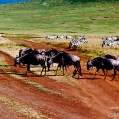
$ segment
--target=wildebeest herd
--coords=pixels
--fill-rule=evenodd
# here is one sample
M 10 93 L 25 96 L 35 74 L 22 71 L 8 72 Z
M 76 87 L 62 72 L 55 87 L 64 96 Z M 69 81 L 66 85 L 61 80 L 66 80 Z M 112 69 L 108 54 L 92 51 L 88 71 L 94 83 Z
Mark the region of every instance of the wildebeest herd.
M 50 69 L 51 64 L 56 63 L 58 64 L 57 68 L 55 76 L 56 75 L 57 75 L 58 68 L 63 69 L 63 76 L 64 74 L 64 70 L 67 70 L 68 67 L 72 65 L 74 66 L 73 74 L 72 77 L 74 77 L 77 73 L 78 75 L 78 79 L 81 74 L 82 77 L 81 64 L 81 58 L 78 56 L 67 53 L 69 52 L 63 51 L 59 51 L 53 48 L 46 50 L 42 49 L 38 50 L 32 48 L 28 48 L 30 49 L 20 50 L 18 55 L 14 60 L 14 66 L 16 66 L 22 63 L 23 64 L 25 64 L 27 68 L 27 71 L 30 71 L 30 65 L 38 65 L 40 64 L 42 68 L 41 73 L 41 77 L 42 75 L 43 70 L 45 72 L 44 76 L 45 74 L 46 76 L 46 72 L 51 70 Z M 115 56 L 110 55 L 107 55 L 103 56 L 97 57 L 92 60 L 88 59 L 87 64 L 87 70 L 88 70 L 93 67 L 97 68 L 96 69 L 94 78 L 95 78 L 96 74 L 99 70 L 99 69 L 103 69 L 102 70 L 105 76 L 104 80 L 106 78 L 108 70 L 114 70 L 113 78 L 112 78 L 113 80 L 116 75 L 116 72 L 119 71 L 119 58 Z
M 41 74 L 42 76 L 42 73 L 45 69 L 45 75 L 46 73 L 46 68 L 47 66 L 49 72 L 50 70 L 50 65 L 54 63 L 58 63 L 58 66 L 56 72 L 57 75 L 57 72 L 58 68 L 59 67 L 63 69 L 63 76 L 64 74 L 64 67 L 66 71 L 67 69 L 67 67 L 73 65 L 74 67 L 73 76 L 75 76 L 77 72 L 78 74 L 78 79 L 80 74 L 81 75 L 82 75 L 81 71 L 80 58 L 78 56 L 74 55 L 72 55 L 64 51 L 56 51 L 58 50 L 51 48 L 53 49 L 45 50 L 36 50 L 32 48 L 31 48 L 24 50 L 20 50 L 19 52 L 19 56 L 16 56 L 15 60 L 14 61 L 14 66 L 16 66 L 20 64 L 20 63 L 25 64 L 26 64 L 27 68 L 27 71 L 30 71 L 30 65 L 38 65 L 40 64 L 42 68 Z

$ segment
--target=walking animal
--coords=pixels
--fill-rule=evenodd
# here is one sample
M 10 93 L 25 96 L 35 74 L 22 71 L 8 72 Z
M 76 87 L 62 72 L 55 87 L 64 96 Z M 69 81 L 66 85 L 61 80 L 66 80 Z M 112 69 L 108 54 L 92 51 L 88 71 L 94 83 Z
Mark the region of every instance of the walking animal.
M 27 66 L 27 72 L 30 71 L 30 65 L 39 65 L 39 63 L 42 67 L 41 74 L 41 76 L 44 69 L 45 71 L 45 75 L 46 73 L 46 68 L 45 63 L 45 59 L 42 55 L 38 54 L 28 53 L 24 55 L 19 57 L 16 57 L 14 61 L 14 66 L 16 66 L 20 64 L 21 63 L 28 65 Z
M 82 45 L 82 43 L 87 43 L 89 41 L 84 37 L 86 36 L 77 36 L 77 37 L 71 40 L 69 44 L 69 48 L 72 49 L 75 47 L 78 48 L 76 47 L 81 47 Z
M 49 58 L 48 61 L 49 65 L 53 64 L 54 63 L 58 63 L 59 68 L 60 67 L 62 67 L 63 71 L 63 76 L 64 74 L 64 67 L 67 71 L 66 67 L 69 66 L 74 65 L 73 77 L 72 75 L 73 78 L 76 74 L 78 71 L 78 79 L 80 74 L 81 75 L 82 75 L 81 71 L 80 58 L 77 56 L 68 54 L 68 53 L 64 51 L 60 51 L 59 53 L 54 56 Z M 57 68 L 55 76 L 56 74 L 57 76 L 57 73 L 58 67 Z
M 45 51 L 46 60 L 47 59 L 51 58 L 50 57 L 56 56 L 54 55 L 58 54 L 59 51 L 53 48 L 50 49 Z M 50 72 L 50 63 L 49 65 L 48 60 L 47 61 L 48 72 L 49 70 Z
M 19 57 L 24 56 L 24 55 L 33 51 L 35 50 L 33 48 L 29 48 L 27 49 L 20 49 L 19 52 Z
M 100 68 L 101 69 L 102 69 L 103 72 L 105 76 L 104 79 L 106 78 L 108 71 L 109 70 L 115 69 L 114 70 L 114 72 L 112 80 L 115 78 L 117 70 L 118 72 L 119 70 L 119 58 L 116 57 L 111 55 L 106 55 L 104 56 L 103 56 L 95 58 L 92 60 L 89 59 L 87 63 L 87 70 L 88 70 L 93 67 L 96 67 L 95 77 L 96 76 L 96 72 L 98 72 Z M 106 74 L 105 72 L 106 69 Z

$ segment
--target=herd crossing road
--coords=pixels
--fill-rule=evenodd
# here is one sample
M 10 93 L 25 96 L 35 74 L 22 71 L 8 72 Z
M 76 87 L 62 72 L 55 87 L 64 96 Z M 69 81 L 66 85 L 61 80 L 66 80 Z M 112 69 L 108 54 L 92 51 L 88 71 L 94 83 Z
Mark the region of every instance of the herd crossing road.
M 1 49 L 0 52 L 0 58 L 4 59 L 5 65 L 0 59 L 0 115 L 0 119 L 107 119 L 114 118 L 119 116 L 119 75 L 117 75 L 113 81 L 110 81 L 113 71 L 109 71 L 108 75 L 105 81 L 101 70 L 93 81 L 94 74 L 94 70 L 87 71 L 86 68 L 87 57 L 76 53 L 76 52 L 68 50 L 62 47 L 60 48 L 52 47 L 48 45 L 37 43 L 25 40 L 11 40 L 10 43 L 24 44 L 24 46 L 31 47 L 35 49 L 46 49 L 55 48 L 58 50 L 64 50 L 72 54 L 78 55 L 81 59 L 82 73 L 83 73 L 79 80 L 71 77 L 73 71 L 73 67 L 69 67 L 66 76 L 58 75 L 59 76 L 49 75 L 49 74 L 45 76 L 41 76 L 33 72 L 29 72 L 27 76 L 25 73 L 27 68 L 23 67 L 14 67 L 13 65 L 14 61 L 14 57 L 9 54 Z M 2 70 L 6 67 L 10 67 L 5 70 Z

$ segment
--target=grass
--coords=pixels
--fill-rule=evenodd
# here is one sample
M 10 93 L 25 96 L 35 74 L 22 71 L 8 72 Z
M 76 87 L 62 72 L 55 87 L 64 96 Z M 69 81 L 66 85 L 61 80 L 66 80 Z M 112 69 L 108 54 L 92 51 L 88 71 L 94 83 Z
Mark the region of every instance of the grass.
M 108 47 L 102 48 L 102 39 L 103 35 L 99 36 L 100 35 L 86 35 L 86 37 L 88 41 L 88 43 L 84 43 L 80 49 L 80 47 L 76 49 L 74 49 L 75 52 L 80 53 L 88 57 L 93 57 L 91 58 L 104 55 L 108 54 L 112 55 L 119 56 L 118 51 L 119 53 L 119 46 L 117 45 L 115 45 L 115 46 L 111 48 L 112 47 Z M 53 46 L 58 47 L 62 47 L 66 49 L 68 48 L 70 40 L 66 40 L 65 38 L 61 40 L 62 39 L 58 40 L 60 39 L 54 40 L 47 40 L 44 38 L 46 37 L 41 35 L 37 36 L 36 34 L 36 39 L 34 34 L 33 38 L 31 35 L 27 34 L 24 35 L 23 33 L 23 38 L 22 35 L 16 34 L 15 36 L 13 33 L 13 36 L 11 35 L 10 34 L 9 39 L 15 39 L 13 40 L 18 39 L 20 40 L 24 39 L 24 36 L 26 37 L 25 40 L 31 41 L 33 42 L 40 43 Z M 74 38 L 77 35 L 73 35 Z
M 89 2 L 86 0 L 82 3 L 77 3 L 77 0 L 74 0 L 69 1 L 65 2 L 62 0 L 57 1 L 57 0 L 52 1 L 52 0 L 46 1 L 48 0 L 32 0 L 32 2 L 6 5 L 1 5 L 0 8 L 0 32 L 5 34 L 9 39 L 15 39 L 15 38 L 20 40 L 24 39 L 28 40 L 29 39 L 33 41 L 34 39 L 30 37 L 35 34 L 35 35 L 44 34 L 59 34 L 80 35 L 86 35 L 87 37 L 92 36 L 92 38 L 89 43 L 84 45 L 80 50 L 79 47 L 76 51 L 84 54 L 90 57 L 93 57 L 106 54 L 113 54 L 118 55 L 118 51 L 119 49 L 118 47 L 112 48 L 106 48 L 102 49 L 101 45 L 102 41 L 101 42 L 101 37 L 105 36 L 118 35 L 119 29 L 119 18 L 118 14 L 119 12 L 118 5 L 119 1 L 116 1 L 110 2 L 107 0 L 105 0 L 109 2 L 95 2 L 93 1 Z M 43 39 L 40 39 L 39 43 L 43 43 L 55 46 L 59 46 L 68 47 L 68 43 L 69 41 L 65 43 L 61 41 L 62 42 L 57 42 L 53 41 L 49 42 L 44 41 L 44 37 Z M 95 36 L 100 36 L 100 38 L 96 40 L 95 41 Z M 72 3 L 70 2 L 73 1 L 73 4 L 69 4 Z
M 21 3 L 9 5 L 1 5 L 0 8 L 0 32 L 15 33 L 28 33 L 32 34 L 45 33 L 59 33 L 80 34 L 99 34 L 97 33 L 104 34 L 117 34 L 119 30 L 119 28 L 118 30 L 119 24 L 118 19 L 119 21 L 118 12 L 119 14 L 118 6 L 118 2 L 114 3 L 110 2 L 104 4 L 100 3 L 79 4 L 75 5 L 66 4 L 58 6 L 50 6 L 49 7 L 50 3 L 46 1 L 47 5 L 45 5 L 40 2 L 36 1 L 36 2 Z
M 2 64 L 0 64 L 0 68 L 5 71 L 10 69 L 10 67 L 7 63 L 6 61 L 5 63 L 5 59 L 2 57 L 0 57 L 0 62 L 2 62 Z

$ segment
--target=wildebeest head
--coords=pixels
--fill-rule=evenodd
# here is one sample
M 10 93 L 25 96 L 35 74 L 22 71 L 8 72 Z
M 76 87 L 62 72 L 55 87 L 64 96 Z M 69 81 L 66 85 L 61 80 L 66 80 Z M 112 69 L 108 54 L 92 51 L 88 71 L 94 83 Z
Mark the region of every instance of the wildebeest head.
M 89 59 L 88 58 L 87 66 L 87 70 L 88 70 L 93 67 L 93 64 L 91 60 Z
M 48 65 L 49 65 L 53 64 L 53 60 L 52 57 L 48 57 L 47 60 Z
M 16 58 L 14 60 L 14 66 L 16 66 L 20 64 L 20 59 L 17 55 Z

